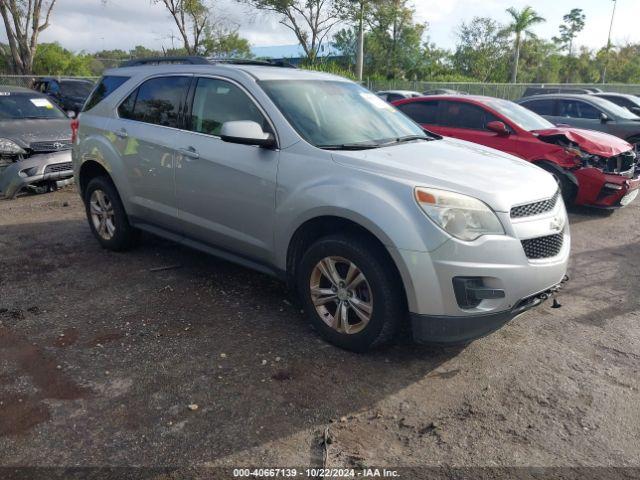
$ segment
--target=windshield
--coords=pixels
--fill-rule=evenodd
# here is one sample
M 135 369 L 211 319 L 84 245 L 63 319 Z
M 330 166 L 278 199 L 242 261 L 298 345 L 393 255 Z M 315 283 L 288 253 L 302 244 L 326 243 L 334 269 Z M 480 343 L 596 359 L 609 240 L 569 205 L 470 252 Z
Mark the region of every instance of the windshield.
M 93 85 L 87 82 L 66 82 L 62 81 L 60 85 L 62 94 L 66 96 L 77 97 L 81 97 L 86 98 L 91 92 Z
M 610 101 L 605 99 L 592 96 L 590 99 L 595 103 L 614 115 L 619 118 L 630 120 L 638 120 L 639 117 L 627 109 L 616 104 Z
M 14 94 L 10 92 L 2 92 L 0 89 L 0 120 L 8 120 L 31 119 L 35 118 L 40 119 L 55 119 L 66 118 L 66 115 L 48 99 L 37 94 Z
M 524 130 L 530 131 L 554 128 L 553 124 L 544 118 L 532 111 L 525 108 L 520 105 L 510 101 L 496 99 L 492 99 L 485 102 L 487 105 L 516 124 Z
M 410 119 L 374 94 L 354 83 L 339 81 L 305 80 L 272 80 L 260 82 L 263 88 L 292 126 L 307 142 L 319 147 L 323 147 L 365 144 L 375 146 L 405 137 L 426 137 L 425 132 Z

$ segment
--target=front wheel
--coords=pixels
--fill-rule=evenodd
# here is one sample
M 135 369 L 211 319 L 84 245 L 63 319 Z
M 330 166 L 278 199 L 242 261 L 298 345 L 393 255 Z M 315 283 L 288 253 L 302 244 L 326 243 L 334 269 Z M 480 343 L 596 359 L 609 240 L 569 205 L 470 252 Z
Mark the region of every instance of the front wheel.
M 376 243 L 357 235 L 333 235 L 318 240 L 305 253 L 299 266 L 297 280 L 306 316 L 312 325 L 327 341 L 347 350 L 362 352 L 390 342 L 397 332 L 401 321 L 407 316 L 402 289 L 395 270 L 386 252 Z

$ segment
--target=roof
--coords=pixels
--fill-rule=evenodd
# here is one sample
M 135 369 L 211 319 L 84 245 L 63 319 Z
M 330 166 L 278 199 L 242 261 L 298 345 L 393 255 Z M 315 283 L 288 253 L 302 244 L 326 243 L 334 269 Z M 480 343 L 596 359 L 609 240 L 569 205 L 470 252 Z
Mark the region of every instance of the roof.
M 9 85 L 0 85 L 0 92 L 19 93 L 39 94 L 40 93 L 33 90 L 27 88 Z
M 318 80 L 349 81 L 342 77 L 330 74 L 308 70 L 288 68 L 283 68 L 272 66 L 215 63 L 213 64 L 202 64 L 198 65 L 188 64 L 177 64 L 147 65 L 115 68 L 105 71 L 104 75 L 129 75 L 133 76 L 143 74 L 149 75 L 166 73 L 171 74 L 185 73 L 192 74 L 204 74 L 242 71 L 258 80 Z
M 60 82 L 70 82 L 85 83 L 89 83 L 93 84 L 93 81 L 89 79 L 77 78 L 69 78 L 50 76 L 42 76 L 44 77 L 39 77 L 34 81 L 47 81 L 54 80 Z
M 391 93 L 402 94 L 420 94 L 420 92 L 408 90 L 383 90 L 381 91 L 377 91 L 376 94 L 387 94 Z
M 624 93 L 614 92 L 598 92 L 591 95 L 596 96 L 612 96 L 616 97 L 627 98 L 635 100 L 638 100 L 638 97 L 636 95 Z

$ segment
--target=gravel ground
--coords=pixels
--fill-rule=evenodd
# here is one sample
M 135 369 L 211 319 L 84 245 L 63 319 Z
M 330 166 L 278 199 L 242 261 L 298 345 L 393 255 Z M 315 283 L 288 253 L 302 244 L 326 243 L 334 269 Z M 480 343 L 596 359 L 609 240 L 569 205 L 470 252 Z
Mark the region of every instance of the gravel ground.
M 286 296 L 284 286 L 271 278 L 149 236 L 137 250 L 121 254 L 102 250 L 91 236 L 78 194 L 70 190 L 0 202 L 0 456 L 3 466 L 171 466 L 180 468 L 218 466 L 365 466 L 615 466 L 640 467 L 640 302 L 636 294 L 640 283 L 639 202 L 609 216 L 588 210 L 571 212 L 573 240 L 571 280 L 559 298 L 562 308 L 543 307 L 524 314 L 494 334 L 462 348 L 432 349 L 402 340 L 396 346 L 364 356 L 345 352 L 321 342 Z M 326 433 L 331 441 L 325 447 L 321 440 Z

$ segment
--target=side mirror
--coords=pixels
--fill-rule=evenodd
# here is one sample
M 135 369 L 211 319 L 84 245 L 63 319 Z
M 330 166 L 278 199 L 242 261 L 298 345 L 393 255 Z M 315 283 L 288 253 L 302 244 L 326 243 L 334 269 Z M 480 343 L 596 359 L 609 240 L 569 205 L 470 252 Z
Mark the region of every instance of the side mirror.
M 71 110 L 70 110 L 66 112 L 68 118 L 71 119 L 75 119 L 76 117 L 77 116 L 75 111 Z
M 500 121 L 493 121 L 491 122 L 490 122 L 486 125 L 487 129 L 496 133 L 501 136 L 506 136 L 510 135 L 510 131 L 504 123 Z
M 237 144 L 259 146 L 265 148 L 272 148 L 276 146 L 275 140 L 272 134 L 264 132 L 261 126 L 257 123 L 253 121 L 230 121 L 224 123 L 221 128 L 220 136 L 223 141 Z
M 609 116 L 605 113 L 603 111 L 600 115 L 600 120 L 602 124 L 609 122 L 610 120 Z

